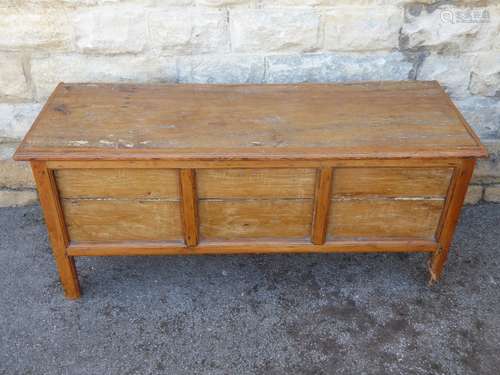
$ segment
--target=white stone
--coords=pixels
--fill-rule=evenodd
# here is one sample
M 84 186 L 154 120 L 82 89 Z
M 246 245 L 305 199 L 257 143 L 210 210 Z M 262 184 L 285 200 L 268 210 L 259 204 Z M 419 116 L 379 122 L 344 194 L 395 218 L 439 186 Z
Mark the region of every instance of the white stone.
M 325 54 L 285 55 L 271 56 L 267 58 L 266 82 L 272 83 L 330 82 L 381 80 L 402 80 L 407 79 L 413 65 L 400 53 L 385 53 L 378 52 L 374 53 L 357 54 L 341 53 Z
M 75 29 L 76 46 L 80 51 L 87 52 L 108 54 L 129 53 L 135 53 L 140 52 L 145 48 L 147 31 L 146 18 L 144 8 L 132 6 L 105 6 L 81 11 L 76 11 L 73 16 L 73 21 Z
M 493 202 L 500 203 L 500 185 L 493 185 L 491 186 L 487 186 L 485 187 L 484 196 L 484 200 L 489 202 Z
M 490 98 L 474 96 L 459 100 L 455 100 L 456 104 L 465 118 L 475 131 L 481 138 L 496 139 L 500 138 L 500 101 Z
M 188 57 L 180 59 L 179 64 L 179 81 L 191 83 L 258 83 L 262 82 L 264 75 L 264 58 L 257 56 L 227 56 L 221 55 L 219 56 L 208 56 Z
M 201 10 L 189 8 L 179 10 L 157 11 L 151 12 L 148 16 L 149 33 L 151 44 L 153 48 L 159 48 L 168 53 L 175 54 L 195 54 L 204 53 L 229 52 L 229 39 L 227 17 L 226 11 L 208 10 Z
M 37 103 L 10 104 L 6 103 L 0 103 L 0 138 L 4 137 L 7 138 L 19 138 L 25 135 L 31 126 L 34 120 L 40 111 L 42 106 L 41 104 Z
M 13 189 L 34 188 L 35 186 L 31 170 L 27 162 L 17 162 L 12 160 L 12 157 L 19 143 L 0 143 L 0 189 Z
M 0 207 L 12 207 L 28 205 L 36 203 L 38 199 L 37 194 L 35 190 L 0 190 Z
M 34 188 L 35 186 L 31 170 L 29 164 L 26 162 L 16 162 L 12 160 L 0 160 L 0 189 L 4 188 L 11 189 L 17 189 Z
M 411 12 L 407 12 L 407 20 L 402 29 L 402 36 L 407 39 L 408 47 L 412 48 L 424 46 L 444 47 L 449 46 L 461 50 L 477 50 L 491 47 L 494 39 L 494 26 L 490 17 L 490 22 L 481 23 L 479 22 L 464 22 L 460 20 L 465 9 L 447 5 L 443 5 L 436 8 L 432 7 L 426 8 L 422 8 L 416 15 Z M 475 10 L 484 11 L 489 11 L 491 8 L 477 8 L 476 6 Z M 493 22 L 498 22 L 494 18 Z
M 20 56 L 11 54 L 0 54 L 0 96 L 6 96 L 12 98 L 19 98 L 24 99 L 32 97 L 24 74 L 22 58 Z
M 418 1 L 418 3 L 431 3 L 437 0 L 355 0 L 357 1 L 349 0 L 258 0 L 260 7 L 269 7 L 292 6 L 302 7 L 305 6 L 326 6 L 330 7 L 335 6 L 371 6 L 390 5 L 388 6 L 402 5 Z
M 57 54 L 32 60 L 31 67 L 32 79 L 39 99 L 47 98 L 59 82 L 135 82 L 139 83 L 150 82 L 172 82 L 176 80 L 176 61 L 172 58 L 164 58 L 156 56 L 92 56 L 69 54 Z
M 475 60 L 474 66 L 472 67 L 471 78 L 469 88 L 471 93 L 475 95 L 490 96 L 496 96 L 500 91 L 500 51 L 493 51 L 489 53 L 478 54 Z
M 71 48 L 72 34 L 68 17 L 63 11 L 56 7 L 0 7 L 0 50 L 20 50 L 37 48 L 42 47 L 57 50 Z
M 233 50 L 239 52 L 291 51 L 309 51 L 317 49 L 318 45 L 319 15 L 313 11 L 305 9 L 288 9 L 284 10 L 280 9 L 256 9 L 254 10 L 240 10 L 230 11 L 230 19 L 231 41 Z
M 196 5 L 207 6 L 217 7 L 228 6 L 237 6 L 242 5 L 253 6 L 255 2 L 255 0 L 196 0 Z
M 483 194 L 483 186 L 479 185 L 469 185 L 467 193 L 465 199 L 465 204 L 475 204 L 479 202 L 482 198 Z
M 335 8 L 325 14 L 324 19 L 325 26 L 324 33 L 324 43 L 325 49 L 337 51 L 378 50 L 397 48 L 399 43 L 399 31 L 403 24 L 403 8 L 389 6 L 385 7 L 370 8 L 368 7 L 341 7 Z
M 455 98 L 461 98 L 469 96 L 468 88 L 473 62 L 473 56 L 460 55 L 458 56 L 446 56 L 433 54 L 425 58 L 418 73 L 417 79 L 422 80 L 437 80 L 442 85 L 443 85 L 448 94 Z
M 486 147 L 490 156 L 486 159 L 481 159 L 477 161 L 477 164 L 474 170 L 473 181 L 474 183 L 489 184 L 500 184 L 500 139 L 495 140 L 482 140 L 482 142 Z

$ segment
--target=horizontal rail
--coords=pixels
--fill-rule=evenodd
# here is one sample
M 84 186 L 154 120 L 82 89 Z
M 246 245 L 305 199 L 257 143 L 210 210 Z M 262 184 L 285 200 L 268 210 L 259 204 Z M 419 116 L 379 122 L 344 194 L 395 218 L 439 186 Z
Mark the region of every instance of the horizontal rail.
M 122 242 L 100 243 L 70 243 L 66 250 L 67 254 L 71 256 L 118 256 L 167 255 L 235 254 L 251 253 L 255 254 L 260 253 L 348 253 L 419 252 L 434 252 L 437 248 L 437 242 L 430 240 L 338 240 L 326 242 L 322 245 L 315 245 L 308 242 L 272 241 L 254 241 L 244 242 L 222 241 L 200 242 L 196 247 L 187 247 L 181 242 Z

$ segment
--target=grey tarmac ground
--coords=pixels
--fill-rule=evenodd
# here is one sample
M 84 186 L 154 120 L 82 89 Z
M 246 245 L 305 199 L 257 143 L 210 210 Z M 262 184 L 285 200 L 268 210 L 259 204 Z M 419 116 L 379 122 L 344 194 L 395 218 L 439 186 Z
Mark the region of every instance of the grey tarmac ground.
M 55 270 L 40 209 L 36 206 L 0 209 L 0 374 L 343 374 L 500 374 L 500 204 L 478 204 L 464 209 L 444 278 L 437 286 L 427 288 L 426 254 L 395 254 L 249 255 L 231 256 L 78 258 L 77 265 L 84 294 L 79 301 L 65 301 Z

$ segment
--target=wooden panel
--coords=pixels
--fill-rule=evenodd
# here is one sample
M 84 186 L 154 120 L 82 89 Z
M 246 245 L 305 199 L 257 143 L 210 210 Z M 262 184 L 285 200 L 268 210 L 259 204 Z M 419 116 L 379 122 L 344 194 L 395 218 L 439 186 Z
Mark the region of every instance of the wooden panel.
M 448 189 L 453 170 L 452 168 L 336 168 L 333 184 L 333 196 L 374 196 L 395 197 L 399 196 L 408 197 L 412 196 L 431 197 L 445 197 Z
M 453 106 L 437 82 L 406 81 L 345 84 L 260 85 L 151 85 L 117 84 L 59 84 L 16 153 L 16 160 L 35 158 L 47 160 L 61 159 L 112 159 L 155 158 L 166 159 L 187 158 L 193 160 L 210 158 L 241 159 L 326 158 L 352 157 L 357 158 L 420 157 L 469 157 L 486 155 L 486 151 Z
M 357 237 L 370 238 L 410 238 L 433 239 L 440 217 L 445 200 L 410 200 L 376 199 L 354 200 L 333 200 L 330 212 L 328 232 L 330 236 L 345 238 Z
M 64 213 L 71 241 L 96 241 L 171 240 L 182 239 L 179 203 L 164 201 L 132 201 L 110 200 L 80 200 L 64 199 L 63 204 Z
M 309 236 L 312 217 L 312 199 L 302 200 L 199 200 L 200 235 L 206 239 L 225 239 L 229 240 L 247 238 L 304 238 Z
M 63 169 L 54 171 L 60 195 L 64 198 L 97 197 L 132 198 L 168 198 L 179 199 L 178 175 L 176 170 L 172 169 Z
M 197 187 L 199 198 L 306 198 L 312 198 L 314 194 L 314 187 L 316 171 L 313 169 L 288 169 L 275 168 L 271 169 L 205 169 L 197 171 Z
M 63 169 L 55 171 L 59 194 L 64 198 L 110 197 L 117 198 L 166 198 L 179 199 L 179 184 L 177 171 L 173 169 Z

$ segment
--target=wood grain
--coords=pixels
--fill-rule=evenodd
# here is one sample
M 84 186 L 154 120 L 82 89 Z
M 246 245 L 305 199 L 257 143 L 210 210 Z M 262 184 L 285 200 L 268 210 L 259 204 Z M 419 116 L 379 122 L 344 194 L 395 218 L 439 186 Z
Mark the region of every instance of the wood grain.
M 64 199 L 63 204 L 63 209 L 71 241 L 101 241 L 174 240 L 182 239 L 182 234 L 179 202 L 147 200 L 142 201 L 98 200 L 82 200 Z
M 133 169 L 118 168 L 114 169 L 63 169 L 54 171 L 57 184 L 61 197 L 66 198 L 110 197 L 117 198 L 170 198 L 175 200 L 179 199 L 178 175 L 176 170 L 172 169 Z
M 264 169 L 259 169 L 205 169 L 197 171 L 197 186 L 199 198 L 312 198 L 314 193 L 315 173 L 314 169 L 293 168 L 285 169 L 280 168 Z
M 132 256 L 155 255 L 174 255 L 178 254 L 187 255 L 255 253 L 319 253 L 332 252 L 337 253 L 356 252 L 360 253 L 369 252 L 432 252 L 436 250 L 436 242 L 427 240 L 370 240 L 356 239 L 358 240 L 329 241 L 322 245 L 315 245 L 310 243 L 297 241 L 247 241 L 243 242 L 221 241 L 202 242 L 195 248 L 187 248 L 178 243 L 167 242 L 101 243 L 71 243 L 68 249 L 68 253 L 73 256 Z
M 253 238 L 305 238 L 309 236 L 312 217 L 312 199 L 294 200 L 199 200 L 200 234 L 203 239 L 216 239 L 233 240 Z
M 460 213 L 468 188 L 470 180 L 472 176 L 475 164 L 475 159 L 464 159 L 461 167 L 457 169 L 454 175 L 454 180 L 452 184 L 453 188 L 448 198 L 447 209 L 443 216 L 442 226 L 438 234 L 439 247 L 431 259 L 430 266 L 431 282 L 436 282 L 441 276 L 448 257 L 449 251 Z
M 436 82 L 409 81 L 405 82 L 378 82 L 350 84 L 250 85 L 144 85 L 122 84 L 63 84 L 58 86 L 37 121 L 16 152 L 15 160 L 41 159 L 170 159 L 183 158 L 193 160 L 220 158 L 233 160 L 249 158 L 271 160 L 286 158 L 362 158 L 459 157 L 483 156 L 487 154 L 483 146 L 471 134 L 463 119 L 449 103 L 449 99 Z
M 314 207 L 312 228 L 311 235 L 311 243 L 318 245 L 322 244 L 325 242 L 328 223 L 328 217 L 331 203 L 330 200 L 331 196 L 333 171 L 332 168 L 323 168 L 318 170 L 315 192 Z
M 70 299 L 76 299 L 80 297 L 80 286 L 74 259 L 65 252 L 69 242 L 68 235 L 61 207 L 53 172 L 47 168 L 44 162 L 38 161 L 32 161 L 31 166 L 39 194 L 39 198 L 43 211 L 48 232 L 52 247 L 52 251 L 56 262 L 64 292 L 65 296 Z
M 379 239 L 388 238 L 399 238 L 404 237 L 408 238 L 433 240 L 445 200 L 405 200 L 383 199 L 366 199 L 364 200 L 333 200 L 330 212 L 328 232 L 332 238 L 375 238 Z
M 334 197 L 339 196 L 352 196 L 356 197 L 365 196 L 398 197 L 445 197 L 449 186 L 453 168 L 394 168 L 377 167 L 373 168 L 335 168 L 335 177 L 332 188 Z
M 199 236 L 197 199 L 195 170 L 191 169 L 181 169 L 179 178 L 181 194 L 182 198 L 181 203 L 181 217 L 185 244 L 190 247 L 197 245 Z

